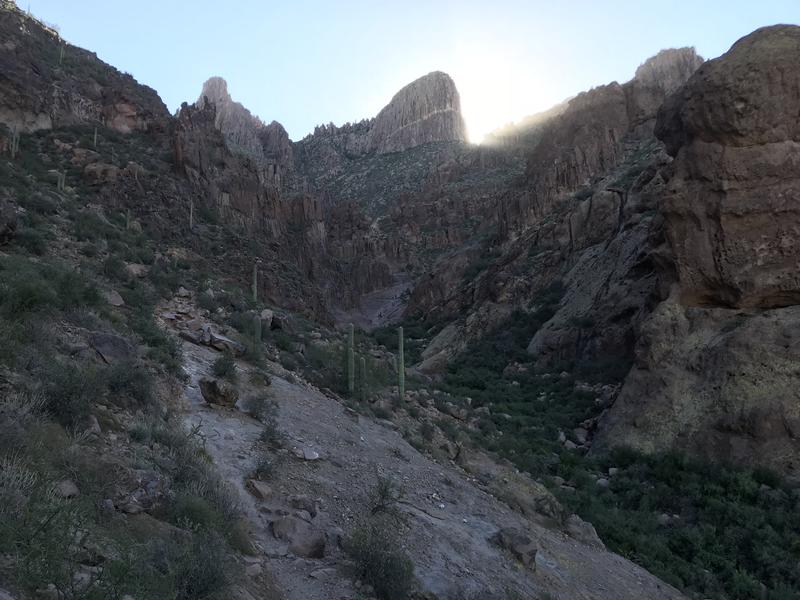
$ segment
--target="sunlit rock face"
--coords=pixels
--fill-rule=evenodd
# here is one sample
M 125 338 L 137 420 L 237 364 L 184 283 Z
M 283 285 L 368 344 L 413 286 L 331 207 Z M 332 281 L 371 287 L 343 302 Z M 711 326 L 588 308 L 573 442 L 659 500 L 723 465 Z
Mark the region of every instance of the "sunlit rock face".
M 461 113 L 460 98 L 454 82 L 446 73 L 436 71 L 417 79 L 400 90 L 377 116 L 369 134 L 368 150 L 380 153 L 400 151 L 431 142 L 454 141 L 466 142 L 466 128 Z
M 647 60 L 636 69 L 634 80 L 644 85 L 656 87 L 667 93 L 671 93 L 685 83 L 688 79 L 704 62 L 703 58 L 698 55 L 694 48 L 683 47 L 662 50 Z

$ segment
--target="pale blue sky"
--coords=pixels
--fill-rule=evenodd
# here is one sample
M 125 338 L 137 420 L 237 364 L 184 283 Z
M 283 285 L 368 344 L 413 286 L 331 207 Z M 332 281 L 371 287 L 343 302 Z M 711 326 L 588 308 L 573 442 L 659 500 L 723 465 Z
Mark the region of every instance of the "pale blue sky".
M 763 25 L 800 22 L 800 0 L 589 1 L 490 0 L 425 2 L 420 0 L 357 2 L 256 1 L 92 0 L 17 0 L 20 7 L 57 26 L 68 41 L 96 52 L 101 58 L 156 89 L 173 112 L 183 100 L 195 101 L 204 80 L 213 74 L 227 78 L 232 95 L 265 121 L 280 120 L 294 140 L 302 138 L 318 123 L 351 121 L 374 116 L 400 87 L 431 70 L 450 72 L 461 93 L 463 111 L 474 142 L 491 129 L 548 107 L 580 91 L 615 80 L 627 81 L 641 62 L 665 47 L 694 46 L 706 58 L 718 56 L 740 37 Z

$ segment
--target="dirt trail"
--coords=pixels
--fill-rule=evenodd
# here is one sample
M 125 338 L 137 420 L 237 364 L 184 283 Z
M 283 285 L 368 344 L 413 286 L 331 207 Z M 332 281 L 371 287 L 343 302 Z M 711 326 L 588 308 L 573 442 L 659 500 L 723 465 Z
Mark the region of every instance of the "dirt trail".
M 360 597 L 346 573 L 346 562 L 335 540 L 340 531 L 348 532 L 364 509 L 366 494 L 376 481 L 376 472 L 393 477 L 405 489 L 405 500 L 400 506 L 409 518 L 405 546 L 415 565 L 415 574 L 424 589 L 436 594 L 440 600 L 489 597 L 492 593 L 503 599 L 508 589 L 516 590 L 523 598 L 541 598 L 545 592 L 560 600 L 601 600 L 684 599 L 682 595 L 637 566 L 615 554 L 583 544 L 558 531 L 534 524 L 483 490 L 478 483 L 454 465 L 437 464 L 414 449 L 388 424 L 359 416 L 305 382 L 287 374 L 278 364 L 268 366 L 275 375 L 267 391 L 279 406 L 277 424 L 286 442 L 269 486 L 274 492 L 267 501 L 257 499 L 245 489 L 245 481 L 257 458 L 253 446 L 264 426 L 240 411 L 221 409 L 204 403 L 197 381 L 211 372 L 211 365 L 220 354 L 211 348 L 184 342 L 185 367 L 190 376 L 186 389 L 187 403 L 186 424 L 198 428 L 207 439 L 205 447 L 224 477 L 239 491 L 251 533 L 264 563 L 287 600 L 328 600 Z M 288 514 L 299 514 L 327 535 L 324 559 L 297 558 L 288 552 L 287 543 L 274 538 L 269 522 Z M 487 540 L 500 529 L 510 527 L 526 530 L 538 546 L 534 569 L 526 568 Z M 238 361 L 240 399 L 258 390 L 249 381 L 250 366 Z M 313 517 L 290 506 L 292 497 L 312 498 L 318 513 Z M 308 457 L 320 456 L 312 461 L 296 456 L 305 450 Z

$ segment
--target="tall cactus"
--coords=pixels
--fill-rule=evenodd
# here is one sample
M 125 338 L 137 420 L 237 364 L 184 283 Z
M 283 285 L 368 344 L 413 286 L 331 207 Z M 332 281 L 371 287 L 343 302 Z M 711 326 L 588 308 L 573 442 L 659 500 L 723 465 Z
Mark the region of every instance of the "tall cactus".
M 59 59 L 58 64 L 61 65 L 63 61 L 64 51 L 63 42 L 60 46 Z
M 366 360 L 363 355 L 360 359 L 360 367 L 361 375 L 360 373 L 361 385 L 361 398 L 362 402 L 366 402 L 367 398 L 367 392 L 366 369 Z
M 262 340 L 262 327 L 261 318 L 259 314 L 254 314 L 253 331 L 253 335 L 255 347 L 258 347 Z
M 354 343 L 354 327 L 352 323 L 348 326 L 347 360 L 347 373 L 348 393 L 352 396 L 355 390 L 355 366 Z
M 11 155 L 12 161 L 16 156 L 19 150 L 19 143 L 20 139 L 19 132 L 17 128 L 15 128 L 12 134 L 11 151 Z
M 402 326 L 398 328 L 398 358 L 397 362 L 398 378 L 398 392 L 400 401 L 403 401 L 405 390 L 405 372 L 404 349 L 404 339 L 403 328 Z
M 94 129 L 93 142 L 93 147 L 95 151 L 97 149 L 97 145 L 98 131 L 96 126 Z
M 64 172 L 60 172 L 60 170 L 57 174 L 57 191 L 61 192 L 65 190 L 66 173 Z
M 258 302 L 258 263 L 254 262 L 253 266 L 252 283 L 252 292 L 253 302 L 256 303 Z
M 190 199 L 189 216 L 189 228 L 190 232 L 193 231 L 194 221 L 194 202 L 193 198 Z

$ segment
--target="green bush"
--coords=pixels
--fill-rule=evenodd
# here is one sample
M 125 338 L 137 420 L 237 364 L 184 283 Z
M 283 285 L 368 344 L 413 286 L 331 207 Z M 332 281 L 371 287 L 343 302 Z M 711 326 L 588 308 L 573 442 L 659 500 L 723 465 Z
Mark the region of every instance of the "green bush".
M 110 255 L 103 263 L 103 273 L 112 280 L 121 281 L 127 281 L 129 278 L 125 263 L 121 258 L 115 255 Z
M 235 383 L 237 377 L 237 369 L 233 355 L 230 351 L 225 351 L 215 361 L 212 366 L 212 372 L 214 376 L 223 378 Z
M 20 256 L 0 257 L 0 315 L 10 319 L 21 318 L 38 311 L 59 310 L 65 311 L 99 304 L 99 293 L 94 285 L 81 273 L 58 263 L 35 262 Z
M 17 244 L 32 254 L 41 256 L 46 253 L 48 245 L 48 241 L 44 233 L 36 229 L 28 227 L 22 227 L 16 232 L 15 239 L 16 244 Z
M 47 409 L 61 425 L 72 427 L 83 424 L 89 416 L 90 402 L 104 394 L 105 390 L 105 380 L 102 372 L 92 365 L 82 365 L 78 363 L 64 363 L 53 360 L 42 374 Z
M 355 529 L 345 541 L 344 550 L 354 562 L 358 577 L 372 586 L 378 598 L 382 600 L 408 600 L 413 584 L 413 564 L 400 545 L 396 532 L 397 525 L 394 521 L 381 517 L 373 517 Z
M 610 549 L 630 558 L 677 587 L 698 593 L 703 597 L 739 599 L 759 597 L 762 584 L 769 599 L 796 598 L 800 590 L 800 575 L 796 568 L 797 552 L 800 548 L 800 500 L 794 491 L 773 474 L 702 463 L 675 453 L 648 456 L 618 448 L 598 464 L 579 463 L 572 467 L 570 479 L 577 489 L 573 494 L 561 494 L 560 501 L 591 522 Z M 599 492 L 593 478 L 584 475 L 586 466 L 605 471 L 610 465 L 619 469 L 607 490 Z M 668 524 L 658 519 L 661 514 L 670 516 Z
M 132 361 L 124 361 L 107 368 L 106 379 L 112 402 L 120 406 L 139 407 L 151 406 L 154 401 L 153 378 L 144 365 L 137 364 Z

